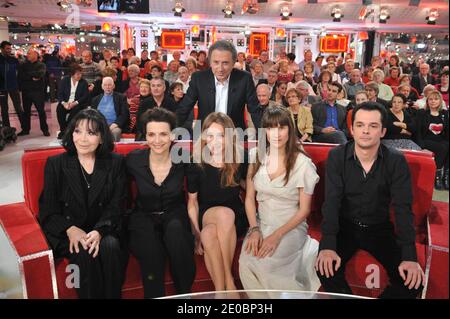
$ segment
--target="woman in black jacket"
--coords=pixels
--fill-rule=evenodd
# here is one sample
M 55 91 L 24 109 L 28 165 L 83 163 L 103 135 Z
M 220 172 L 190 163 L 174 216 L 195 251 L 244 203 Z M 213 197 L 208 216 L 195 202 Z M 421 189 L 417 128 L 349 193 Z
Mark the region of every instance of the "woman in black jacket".
M 126 177 L 124 159 L 119 155 L 112 153 L 114 146 L 109 128 L 103 115 L 94 109 L 87 109 L 78 113 L 67 129 L 62 142 L 66 152 L 48 158 L 45 168 L 44 188 L 39 200 L 39 220 L 51 248 L 55 256 L 68 258 L 70 263 L 79 266 L 79 286 L 77 290 L 79 298 L 120 298 L 123 279 L 123 262 L 118 233 L 122 212 L 122 202 L 124 198 Z
M 437 170 L 435 178 L 435 188 L 439 190 L 444 189 L 449 190 L 449 120 L 448 111 L 442 108 L 442 95 L 437 91 L 433 91 L 428 96 L 426 102 L 426 109 L 418 111 L 417 116 L 418 121 L 417 142 L 422 148 L 430 150 L 434 153 Z
M 382 141 L 384 145 L 394 148 L 420 151 L 422 149 L 412 140 L 412 136 L 416 133 L 416 120 L 405 110 L 406 108 L 407 99 L 402 93 L 396 93 L 391 100 L 391 106 L 387 112 L 387 129 Z
M 145 298 L 163 297 L 165 293 L 165 287 L 164 283 L 166 259 L 169 260 L 171 272 L 177 294 L 189 293 L 195 277 L 194 241 L 188 216 L 184 184 L 190 165 L 177 160 L 176 153 L 172 151 L 173 134 L 176 124 L 176 115 L 161 107 L 157 107 L 146 111 L 141 118 L 144 136 L 149 148 L 130 152 L 127 156 L 126 161 L 128 173 L 132 176 L 136 183 L 137 189 L 137 197 L 135 201 L 135 207 L 129 219 L 129 246 L 132 253 L 137 259 L 140 265 Z

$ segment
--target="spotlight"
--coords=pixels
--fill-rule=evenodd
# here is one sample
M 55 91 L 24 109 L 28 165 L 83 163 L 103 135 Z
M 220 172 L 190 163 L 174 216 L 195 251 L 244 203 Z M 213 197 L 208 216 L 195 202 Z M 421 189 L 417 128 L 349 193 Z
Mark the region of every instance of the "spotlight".
M 291 12 L 289 7 L 287 6 L 282 6 L 280 12 L 281 10 L 280 17 L 281 15 L 281 20 L 286 21 L 290 19 L 288 18 L 292 16 L 292 12 Z
M 436 21 L 439 16 L 438 10 L 436 9 L 431 9 L 428 16 L 426 17 L 427 23 L 427 24 L 434 25 L 436 24 Z
M 385 24 L 390 17 L 389 12 L 387 8 L 381 8 L 379 18 L 379 23 Z
M 62 1 L 58 1 L 57 4 L 60 8 L 61 11 L 67 12 L 71 11 L 72 7 L 71 2 L 70 4 L 69 0 L 60 0 Z
M 178 17 L 182 17 L 182 13 L 186 11 L 181 2 L 177 2 L 175 5 L 175 7 L 171 10 L 174 12 L 174 16 Z
M 39 38 L 42 42 L 44 40 L 44 36 L 41 34 L 40 36 L 39 34 Z
M 246 26 L 245 29 L 244 34 L 246 35 L 250 35 L 252 31 L 251 30 L 249 26 Z
M 105 45 L 107 41 L 104 37 L 102 40 L 103 45 L 104 43 Z
M 13 37 L 14 40 L 17 40 L 18 37 L 17 34 L 14 34 Z
M 341 22 L 341 18 L 345 17 L 344 16 L 342 13 L 342 10 L 338 7 L 334 7 L 336 8 L 333 8 L 331 15 L 333 18 L 333 22 Z
M 229 1 L 223 10 L 222 8 L 222 12 L 226 15 L 224 15 L 224 18 L 232 18 L 232 15 L 236 13 L 233 11 L 233 7 L 231 2 L 230 4 Z
M 25 37 L 25 39 L 28 43 L 30 40 L 30 36 L 29 35 Z
M 85 38 L 83 37 L 81 37 L 80 40 L 81 42 L 85 42 Z

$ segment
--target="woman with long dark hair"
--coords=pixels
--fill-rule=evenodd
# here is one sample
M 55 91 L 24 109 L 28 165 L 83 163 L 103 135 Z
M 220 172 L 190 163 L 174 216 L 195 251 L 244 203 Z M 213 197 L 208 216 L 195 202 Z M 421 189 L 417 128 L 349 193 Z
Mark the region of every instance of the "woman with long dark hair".
M 247 216 L 250 227 L 243 245 L 239 261 L 240 279 L 245 289 L 270 289 L 315 291 L 321 286 L 314 269 L 315 258 L 318 250 L 318 242 L 308 236 L 306 220 L 309 214 L 315 186 L 319 179 L 315 166 L 312 161 L 305 153 L 301 145 L 297 143 L 290 115 L 287 110 L 277 107 L 267 107 L 262 119 L 262 126 L 265 130 L 267 138 L 267 148 L 259 147 L 250 151 L 250 165 L 247 176 L 247 183 L 245 204 Z

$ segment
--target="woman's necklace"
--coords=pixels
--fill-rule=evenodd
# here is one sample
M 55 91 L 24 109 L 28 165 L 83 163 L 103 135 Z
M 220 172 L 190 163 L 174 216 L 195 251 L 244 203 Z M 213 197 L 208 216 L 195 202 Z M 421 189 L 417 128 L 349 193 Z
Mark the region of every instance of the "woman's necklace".
M 80 162 L 80 168 L 84 179 L 87 185 L 87 188 L 90 189 L 91 184 L 89 183 L 85 175 L 84 170 Z

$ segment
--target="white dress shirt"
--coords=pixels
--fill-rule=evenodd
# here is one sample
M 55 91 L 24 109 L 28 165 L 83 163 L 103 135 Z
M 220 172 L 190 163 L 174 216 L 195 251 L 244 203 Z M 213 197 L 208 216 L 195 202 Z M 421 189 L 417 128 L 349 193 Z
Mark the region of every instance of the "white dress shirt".
M 77 81 L 74 83 L 72 78 L 70 79 L 71 85 L 71 89 L 69 99 L 67 102 L 70 103 L 75 101 L 75 96 L 77 88 L 79 81 Z
M 215 112 L 221 112 L 227 114 L 228 93 L 230 75 L 223 83 L 219 82 L 215 76 L 215 80 L 216 96 L 215 107 Z

